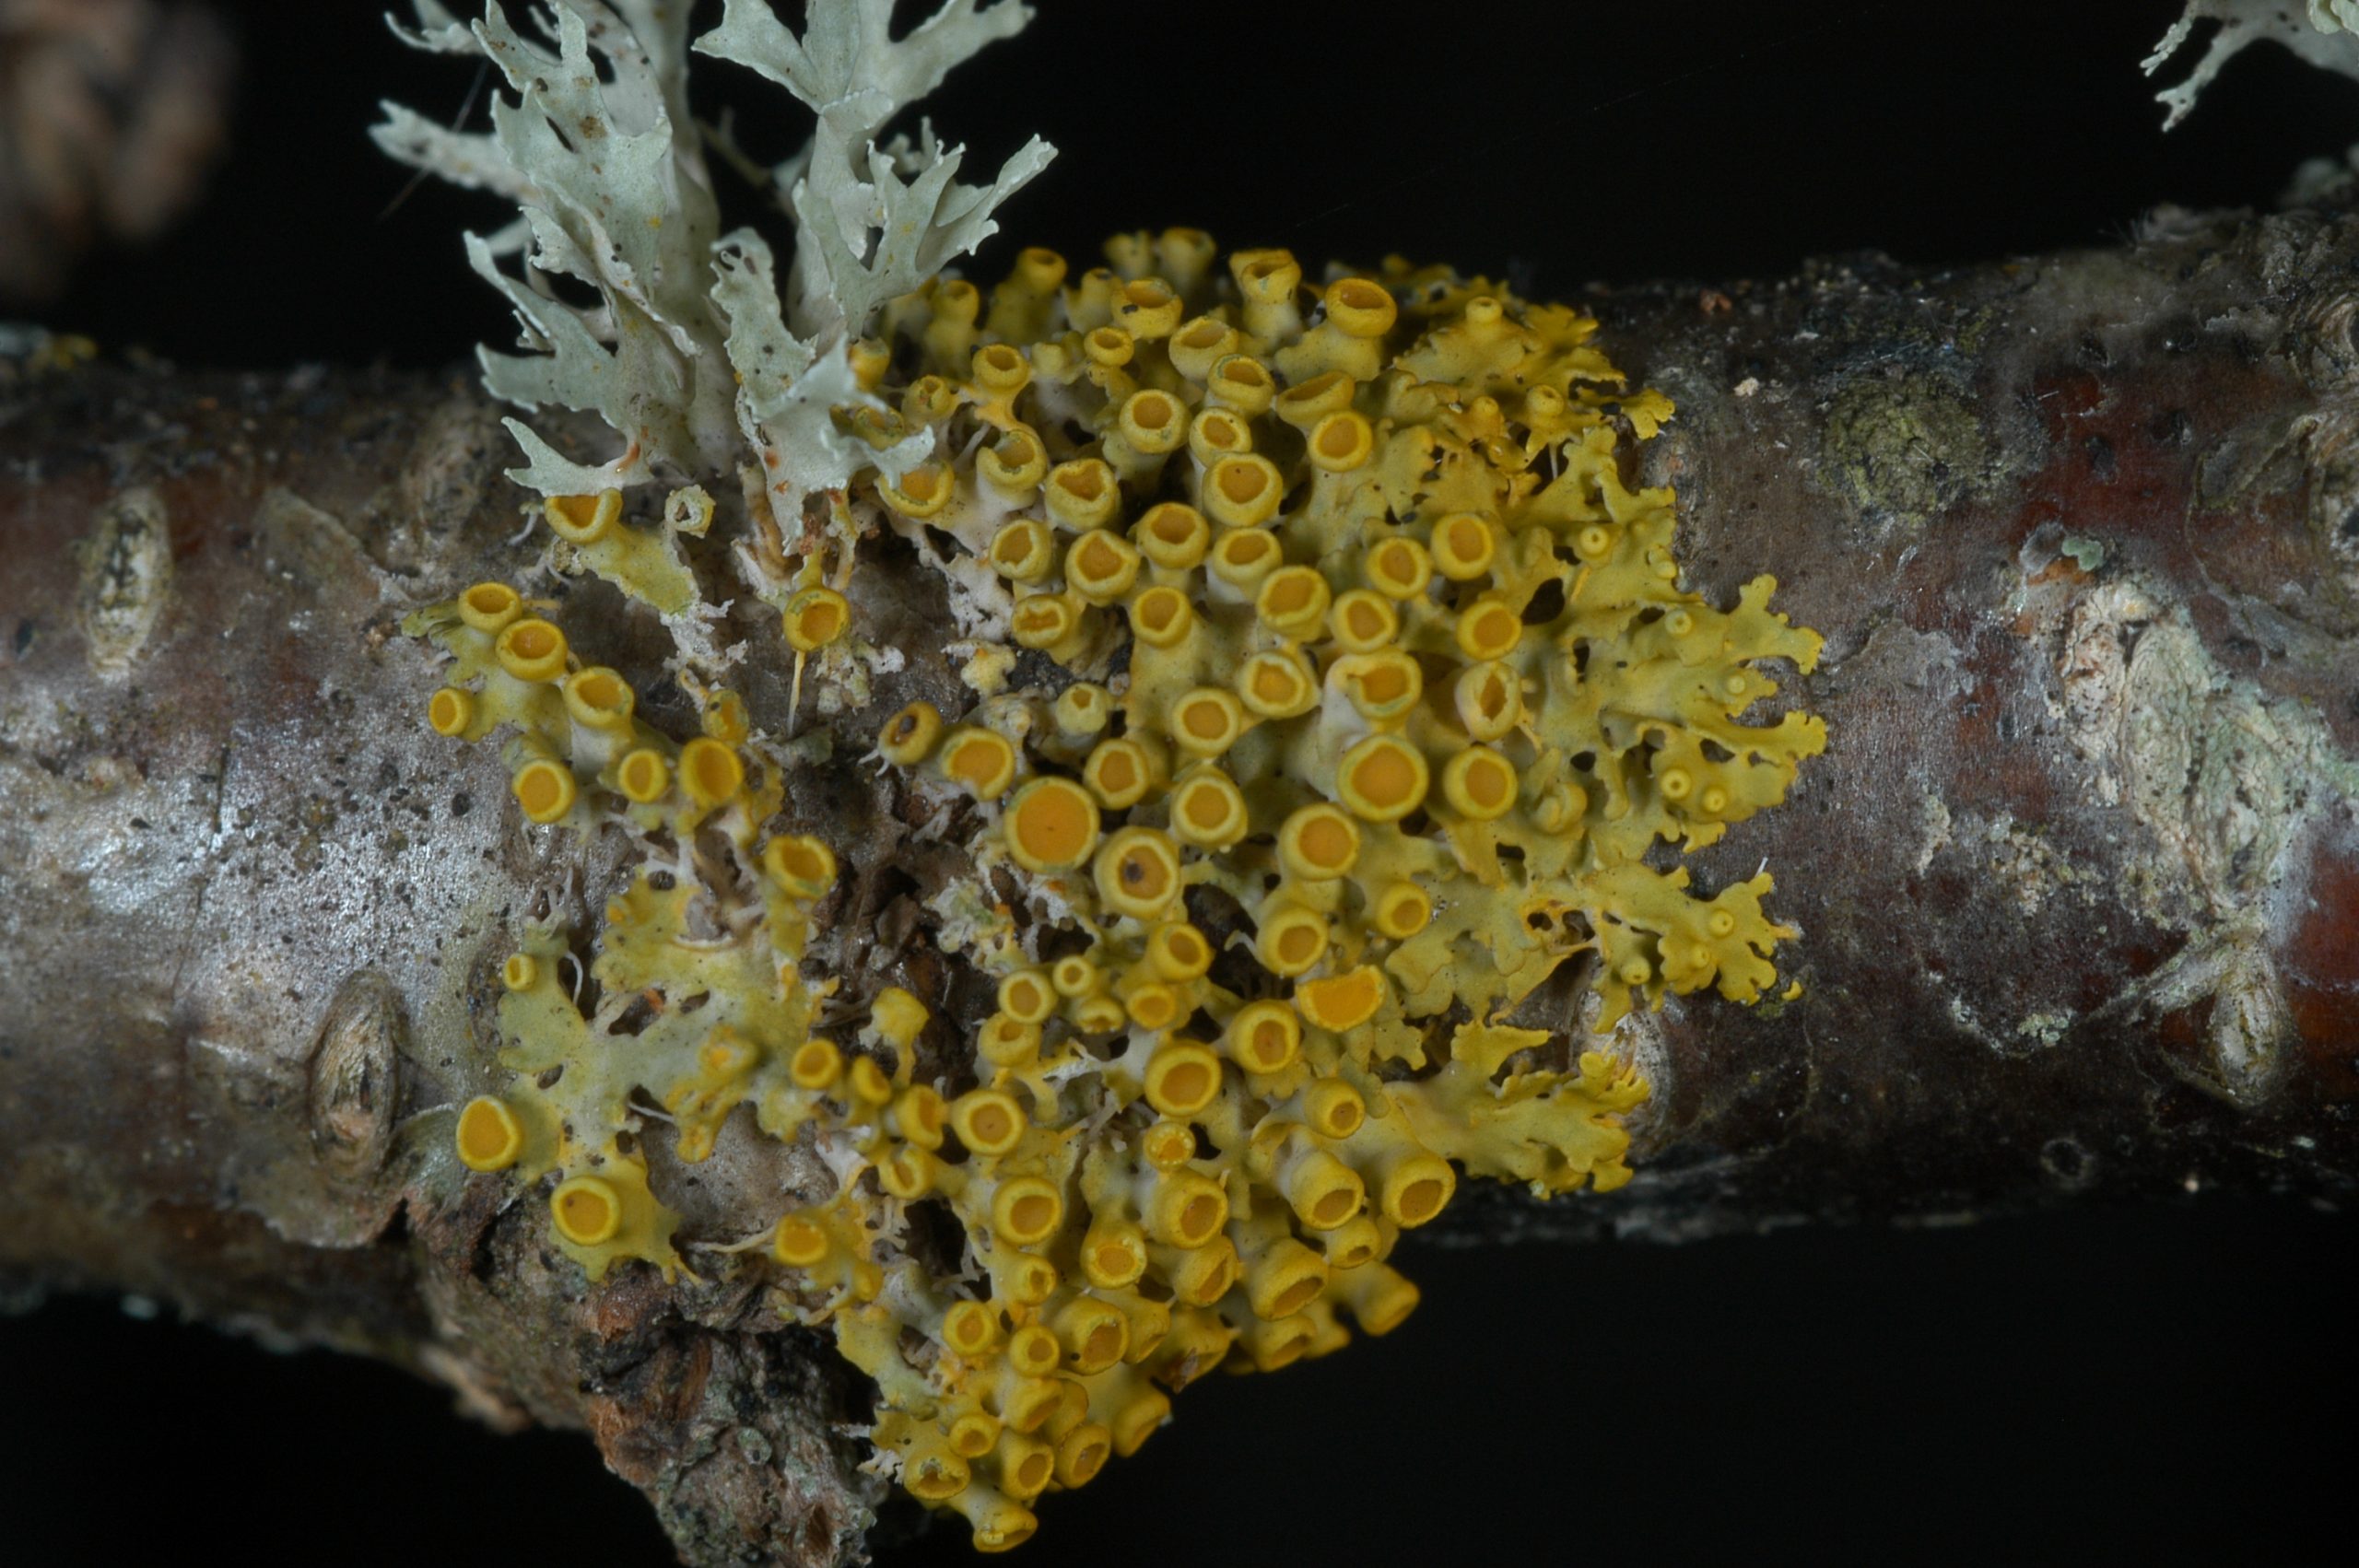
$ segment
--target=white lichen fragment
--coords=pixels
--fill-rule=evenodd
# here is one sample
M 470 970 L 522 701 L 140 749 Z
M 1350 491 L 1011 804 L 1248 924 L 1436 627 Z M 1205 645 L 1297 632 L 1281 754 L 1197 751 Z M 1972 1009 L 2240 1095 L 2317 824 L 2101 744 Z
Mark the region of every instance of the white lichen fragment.
M 808 243 L 798 252 L 793 315 L 796 328 L 816 340 L 860 333 L 877 306 L 910 290 L 996 231 L 991 211 L 1045 168 L 1054 150 L 1036 136 L 1006 162 L 992 185 L 980 189 L 954 182 L 964 149 L 940 149 L 927 126 L 915 148 L 899 139 L 881 148 L 873 138 L 904 107 L 935 89 L 950 70 L 992 41 L 1014 36 L 1033 16 L 1019 0 L 982 8 L 973 0 L 953 0 L 898 41 L 891 37 L 891 0 L 814 5 L 799 39 L 772 11 L 768 0 L 728 0 L 722 25 L 698 41 L 697 51 L 741 64 L 790 91 L 818 116 L 812 142 L 773 174 Z
M 1927 871 L 1938 851 L 1954 842 L 1952 815 L 1945 802 L 1935 794 L 1928 793 L 1920 802 L 1919 821 L 1922 835 L 1914 868 L 1920 875 Z
M 2183 50 L 2198 22 L 2209 20 L 2219 24 L 2203 54 L 2186 79 L 2155 94 L 2166 109 L 2165 130 L 2177 125 L 2193 107 L 2198 97 L 2234 56 L 2250 44 L 2264 41 L 2279 42 L 2307 63 L 2359 80 L 2359 0 L 2307 0 L 2306 16 L 2298 16 L 2285 0 L 2191 0 L 2142 65 L 2151 77 Z

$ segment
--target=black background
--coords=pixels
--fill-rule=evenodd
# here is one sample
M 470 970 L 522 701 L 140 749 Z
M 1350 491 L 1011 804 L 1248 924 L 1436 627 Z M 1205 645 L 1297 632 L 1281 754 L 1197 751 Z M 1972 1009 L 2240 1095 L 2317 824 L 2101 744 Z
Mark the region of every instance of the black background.
M 1667 1248 L 1635 1244 L 1481 1253 L 1403 1247 L 1427 1302 L 1399 1334 L 1273 1378 L 1212 1378 L 1180 1399 L 1177 1422 L 1079 1495 L 1048 1499 L 1027 1564 L 1675 1562 L 1793 1552 L 1918 1561 L 2323 1561 L 2310 1529 L 2347 1529 L 2359 1328 L 2339 1275 L 2359 1233 L 2350 1216 L 2171 1189 L 2142 1208 L 2060 1209 L 1967 1227 L 1795 1232 Z M 1873 246 L 1928 266 L 2116 240 L 2153 205 L 2265 205 L 2301 158 L 2359 142 L 2359 87 L 2312 75 L 2272 48 L 2247 55 L 2169 138 L 2135 66 L 2177 3 L 1648 4 L 1532 0 L 1416 7 L 1413 25 L 1362 6 L 1045 0 L 1034 29 L 957 75 L 928 108 L 980 173 L 1037 129 L 1062 154 L 1007 210 L 994 252 L 1045 241 L 1082 259 L 1114 228 L 1192 222 L 1230 244 L 1287 244 L 1309 261 L 1402 252 L 1566 293 L 1590 283 L 1780 275 L 1808 255 Z M 231 1554 L 247 1562 L 668 1562 L 651 1513 L 575 1435 L 492 1436 L 452 1416 L 443 1393 L 377 1366 L 320 1355 L 275 1357 L 205 1331 L 65 1301 L 0 1327 L 0 1561 L 70 1564 Z M 370 362 L 431 369 L 508 334 L 496 297 L 465 273 L 457 232 L 504 220 L 484 199 L 406 181 L 362 135 L 381 96 L 448 117 L 468 98 L 471 65 L 405 55 L 363 3 L 256 0 L 234 7 L 249 47 L 232 153 L 205 207 L 159 249 L 95 258 L 44 322 L 198 367 Z M 780 94 L 715 64 L 700 90 L 746 107 L 740 132 L 761 152 L 790 151 L 803 124 Z M 886 1564 L 970 1560 L 954 1528 L 882 1554 Z

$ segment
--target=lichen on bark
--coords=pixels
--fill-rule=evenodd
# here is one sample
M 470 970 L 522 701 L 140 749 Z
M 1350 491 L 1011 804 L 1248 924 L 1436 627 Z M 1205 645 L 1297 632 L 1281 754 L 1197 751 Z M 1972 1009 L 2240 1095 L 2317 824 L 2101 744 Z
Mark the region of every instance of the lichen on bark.
M 1682 288 L 1631 289 L 1598 307 L 1637 368 L 1682 404 L 1649 462 L 1680 487 L 1691 578 L 1709 596 L 1765 557 L 1831 646 L 1812 699 L 1848 742 L 1785 813 L 1745 825 L 1705 861 L 1746 875 L 1765 852 L 1809 872 L 1780 883 L 1809 954 L 1802 997 L 1755 1015 L 1680 1004 L 1625 1026 L 1659 1097 L 1637 1127 L 1637 1178 L 1576 1211 L 1463 1201 L 1465 1234 L 1703 1235 L 1798 1215 L 1918 1214 L 2203 1185 L 2341 1192 L 2353 1158 L 2339 1107 L 2359 1084 L 2350 927 L 2359 872 L 2344 778 L 2359 738 L 2359 579 L 2311 505 L 2341 452 L 2354 220 L 2336 210 L 2186 223 L 2128 248 L 1931 280 L 1936 319 L 1988 321 L 1975 389 L 2042 412 L 1987 459 L 2006 479 L 1908 537 L 1862 543 L 1831 476 L 1804 463 L 1867 345 L 1826 329 L 1864 293 L 1919 281 L 1895 272 L 1735 289 L 1725 315 Z M 833 1428 L 860 1413 L 861 1390 L 738 1293 L 671 1291 L 628 1274 L 593 1292 L 495 1187 L 463 1183 L 402 1126 L 454 1100 L 461 1059 L 488 1047 L 485 1005 L 510 924 L 607 873 L 550 858 L 511 815 L 498 766 L 445 758 L 417 719 L 433 677 L 394 626 L 405 606 L 488 574 L 512 511 L 490 405 L 445 381 L 352 377 L 321 389 L 88 368 L 55 380 L 0 439 L 44 465 L 0 498 L 15 577 L 6 696 L 8 1052 L 0 1078 L 12 1220 L 0 1235 L 11 1277 L 147 1293 L 204 1316 L 392 1358 L 463 1388 L 474 1408 L 591 1429 L 618 1469 L 663 1497 L 700 1560 L 749 1550 L 816 1562 L 849 1547 L 877 1493 Z M 175 544 L 170 585 L 128 677 L 109 674 L 83 622 L 95 535 L 144 486 Z M 846 974 L 927 988 L 926 854 L 885 855 L 830 907 Z M 907 829 L 841 753 L 797 818 L 871 839 Z M 885 556 L 872 613 L 910 647 L 939 615 L 940 578 Z M 624 664 L 665 653 L 616 593 L 592 582 L 569 592 L 571 613 Z M 197 462 L 105 460 L 150 415 L 186 425 Z M 857 727 L 917 695 L 957 692 L 950 663 L 925 658 L 880 685 Z M 730 1438 L 728 1387 L 772 1388 L 760 1445 Z M 387 1102 L 314 1069 L 384 1059 L 399 1061 Z M 2203 752 L 2186 792 L 2160 788 L 2159 745 Z M 2238 801 L 2235 780 L 2258 766 L 2294 789 Z M 2259 755 L 2244 745 L 2262 719 L 2302 741 Z M 1761 366 L 1751 393 L 1723 377 L 1732 352 Z M 2089 282 L 2154 279 L 2142 304 Z M 371 1031 L 382 1002 L 398 994 L 406 1027 Z

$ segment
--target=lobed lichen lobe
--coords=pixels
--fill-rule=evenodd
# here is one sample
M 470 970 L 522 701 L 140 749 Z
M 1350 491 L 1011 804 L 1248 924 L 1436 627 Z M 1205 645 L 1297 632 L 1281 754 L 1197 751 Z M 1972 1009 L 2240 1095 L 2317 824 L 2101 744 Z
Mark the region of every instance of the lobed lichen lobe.
M 618 671 L 583 664 L 545 607 L 496 582 L 412 618 L 453 661 L 428 721 L 462 741 L 499 734 L 525 819 L 630 845 L 630 865 L 588 942 L 557 921 L 528 930 L 502 974 L 500 1071 L 455 1121 L 461 1160 L 537 1186 L 556 1246 L 597 1278 L 622 1262 L 757 1281 L 785 1318 L 823 1327 L 877 1387 L 877 1465 L 923 1502 L 961 1513 L 987 1549 L 1027 1537 L 1035 1500 L 1139 1447 L 1185 1385 L 1217 1365 L 1266 1372 L 1399 1324 L 1416 1291 L 1385 1261 L 1400 1235 L 1442 1211 L 1462 1169 L 1550 1193 L 1626 1181 L 1625 1115 L 1648 1091 L 1625 1059 L 1557 1047 L 1569 1019 L 1509 1020 L 1575 958 L 1601 1035 L 1635 1005 L 1706 989 L 1750 1003 L 1778 980 L 1766 872 L 1698 897 L 1676 860 L 1780 799 L 1825 730 L 1799 712 L 1761 726 L 1741 717 L 1779 690 L 1760 661 L 1814 661 L 1818 639 L 1769 610 L 1766 577 L 1721 612 L 1679 586 L 1672 493 L 1626 486 L 1629 458 L 1672 412 L 1611 366 L 1588 318 L 1438 269 L 1339 273 L 1314 289 L 1285 252 L 1217 256 L 1197 230 L 1121 237 L 1088 274 L 1031 251 L 991 294 L 945 277 L 885 306 L 878 339 L 849 348 L 864 396 L 838 415 L 869 447 L 948 453 L 827 498 L 837 568 L 782 599 L 774 664 L 826 691 L 859 635 L 861 533 L 888 525 L 942 570 L 979 692 L 963 714 L 921 700 L 887 720 L 871 754 L 951 864 L 924 913 L 947 967 L 933 996 L 809 971 L 812 911 L 869 847 L 774 826 L 811 749 L 751 729 L 743 699 L 674 660 L 706 732 L 677 741 L 648 722 Z M 664 589 L 722 543 L 713 501 L 679 492 L 655 527 L 625 519 L 619 495 L 550 498 L 551 569 L 596 572 L 673 623 L 697 615 Z M 685 1235 L 646 1158 L 687 1171 L 748 1119 L 757 1136 L 809 1150 L 824 1177 L 738 1213 L 735 1235 Z

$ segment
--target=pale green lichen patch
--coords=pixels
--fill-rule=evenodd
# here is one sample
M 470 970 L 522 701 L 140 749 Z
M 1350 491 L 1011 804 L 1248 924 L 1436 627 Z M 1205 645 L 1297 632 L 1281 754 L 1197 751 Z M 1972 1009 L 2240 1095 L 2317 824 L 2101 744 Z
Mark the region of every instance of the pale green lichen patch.
M 1841 494 L 1857 507 L 1871 536 L 1895 530 L 1915 532 L 1954 506 L 1989 489 L 1989 446 L 1975 410 L 1963 395 L 1934 376 L 1911 374 L 1898 377 L 1864 376 L 1853 380 L 1836 396 L 1824 427 L 1822 462 Z
M 2294 1032 L 2285 987 L 2271 954 L 2283 944 L 2282 924 L 2303 912 L 2302 847 L 2359 795 L 2359 772 L 2343 758 L 2318 713 L 2227 670 L 2207 648 L 2187 607 L 2130 573 L 2093 584 L 2055 614 L 2063 637 L 2061 714 L 2067 739 L 2088 763 L 2094 797 L 2126 803 L 2142 835 L 2123 871 L 2135 907 L 2158 928 L 2188 938 L 2173 956 L 2107 1005 L 2107 1012 L 2157 1017 L 2199 1008 L 2201 1049 L 2166 1059 L 2193 1083 L 2235 1104 L 2250 1104 L 2266 1092 L 2284 1065 Z

